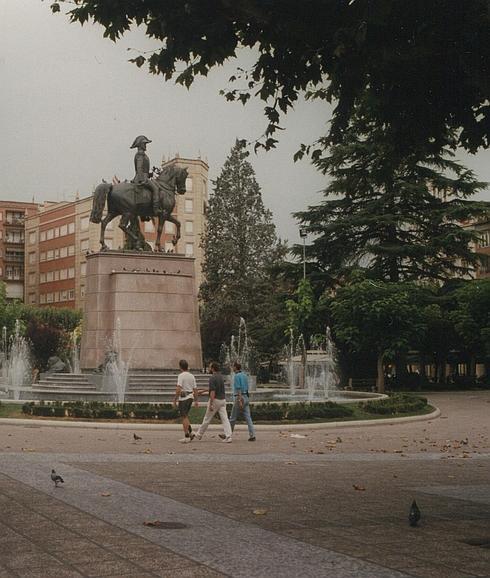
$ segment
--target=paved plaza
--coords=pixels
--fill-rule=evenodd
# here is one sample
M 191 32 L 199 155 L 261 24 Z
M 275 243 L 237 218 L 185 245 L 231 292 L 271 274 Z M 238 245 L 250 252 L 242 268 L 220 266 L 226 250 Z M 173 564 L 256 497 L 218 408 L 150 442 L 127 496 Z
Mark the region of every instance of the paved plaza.
M 177 442 L 182 433 L 174 429 L 136 429 L 142 440 L 133 440 L 133 430 L 39 426 L 36 422 L 26 425 L 0 424 L 0 577 L 45 578 L 86 577 L 215 577 L 219 576 L 316 577 L 451 577 L 490 576 L 490 392 L 436 393 L 429 398 L 442 412 L 438 419 L 389 425 L 316 429 L 258 429 L 256 443 L 248 443 L 246 429 L 239 429 L 232 444 L 221 444 L 216 427 L 202 441 L 184 445 Z M 415 498 L 423 515 L 418 528 L 408 525 L 408 511 Z M 52 467 L 65 478 L 65 484 L 55 488 L 50 476 Z M 159 520 L 164 527 L 144 525 Z

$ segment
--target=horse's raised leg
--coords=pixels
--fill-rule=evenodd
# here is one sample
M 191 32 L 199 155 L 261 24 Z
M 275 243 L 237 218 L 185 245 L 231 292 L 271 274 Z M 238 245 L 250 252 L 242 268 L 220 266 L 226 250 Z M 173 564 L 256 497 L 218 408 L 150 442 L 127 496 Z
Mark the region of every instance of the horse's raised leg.
M 109 222 L 110 222 L 118 215 L 115 213 L 108 213 L 105 218 L 102 219 L 101 224 L 100 235 L 100 239 L 101 251 L 105 251 L 109 249 L 109 248 L 105 243 L 105 231 L 107 226 Z
M 160 252 L 161 250 L 161 236 L 162 234 L 165 221 L 165 217 L 161 212 L 158 217 L 158 223 L 157 234 L 155 244 L 155 251 Z
M 171 215 L 167 217 L 168 221 L 173 223 L 176 227 L 176 232 L 172 241 L 173 245 L 176 246 L 178 241 L 179 240 L 181 236 L 180 232 L 181 228 L 181 223 L 172 215 Z

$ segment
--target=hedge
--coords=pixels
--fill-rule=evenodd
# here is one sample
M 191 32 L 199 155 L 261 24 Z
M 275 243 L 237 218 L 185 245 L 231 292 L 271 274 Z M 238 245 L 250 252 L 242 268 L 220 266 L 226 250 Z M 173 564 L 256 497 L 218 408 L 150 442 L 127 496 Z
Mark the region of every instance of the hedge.
M 415 413 L 428 407 L 427 398 L 412 395 L 404 393 L 396 393 L 385 399 L 369 401 L 360 404 L 360 407 L 368 413 L 382 415 L 388 415 L 408 413 Z

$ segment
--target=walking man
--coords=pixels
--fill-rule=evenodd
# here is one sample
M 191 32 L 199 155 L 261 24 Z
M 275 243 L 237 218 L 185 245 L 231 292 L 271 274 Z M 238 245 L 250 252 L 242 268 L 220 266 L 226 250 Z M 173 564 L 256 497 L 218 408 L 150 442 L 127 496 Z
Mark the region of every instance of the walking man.
M 215 414 L 218 413 L 224 429 L 224 434 L 222 437 L 223 442 L 227 443 L 231 443 L 232 439 L 232 432 L 230 423 L 228 417 L 226 407 L 225 388 L 224 379 L 220 371 L 219 365 L 215 362 L 210 364 L 210 369 L 212 374 L 209 380 L 209 400 L 206 413 L 202 423 L 197 432 L 197 438 L 201 439 Z
M 252 442 L 256 441 L 254 426 L 251 416 L 249 400 L 248 377 L 241 369 L 241 364 L 238 362 L 234 362 L 233 367 L 235 373 L 233 383 L 233 404 L 230 421 L 232 432 L 239 416 L 241 412 L 247 422 L 249 437 L 248 441 Z
M 179 366 L 182 372 L 178 375 L 176 391 L 173 404 L 175 408 L 178 401 L 179 412 L 182 419 L 182 423 L 184 431 L 184 438 L 178 440 L 182 443 L 189 443 L 195 436 L 192 429 L 188 415 L 193 403 L 198 407 L 198 392 L 195 377 L 188 370 L 188 362 L 185 360 L 179 360 Z

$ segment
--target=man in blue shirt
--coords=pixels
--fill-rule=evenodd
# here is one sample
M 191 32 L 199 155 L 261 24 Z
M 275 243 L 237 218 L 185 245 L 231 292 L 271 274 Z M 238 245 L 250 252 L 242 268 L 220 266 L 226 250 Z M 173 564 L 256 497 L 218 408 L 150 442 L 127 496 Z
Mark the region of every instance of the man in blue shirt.
M 238 362 L 234 362 L 233 367 L 235 373 L 232 386 L 233 388 L 233 405 L 230 419 L 231 429 L 233 430 L 240 413 L 243 413 L 247 423 L 249 435 L 249 441 L 253 442 L 256 440 L 255 433 L 250 411 L 248 384 L 248 378 L 246 374 L 241 371 L 241 364 Z

